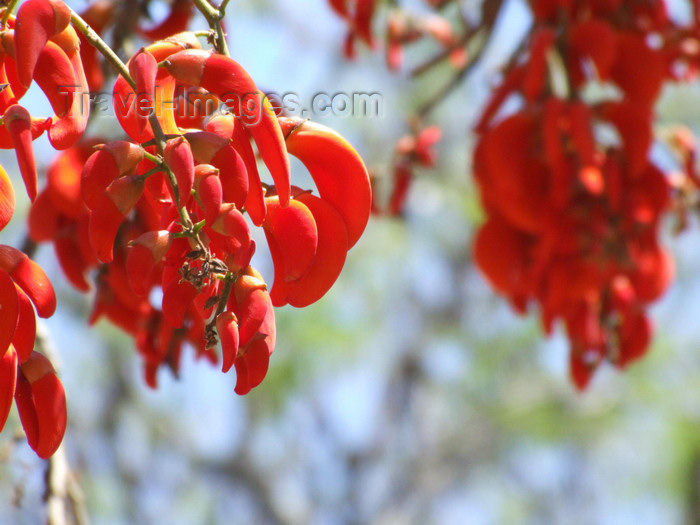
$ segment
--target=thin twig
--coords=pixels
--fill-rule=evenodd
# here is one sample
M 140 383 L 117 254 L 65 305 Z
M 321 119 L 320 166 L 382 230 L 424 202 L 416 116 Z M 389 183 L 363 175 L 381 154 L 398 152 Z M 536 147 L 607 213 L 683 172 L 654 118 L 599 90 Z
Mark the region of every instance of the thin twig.
M 71 9 L 71 22 L 85 37 L 91 45 L 97 49 L 112 65 L 127 82 L 132 89 L 136 90 L 136 85 L 126 66 L 122 61 L 106 43 L 87 23 L 81 16 Z
M 436 93 L 421 106 L 416 113 L 417 117 L 422 120 L 455 89 L 459 86 L 464 78 L 478 61 L 478 56 L 480 56 L 483 48 L 477 52 L 477 57 L 464 66 L 460 67 L 451 80 L 440 90 Z
M 461 48 L 466 47 L 471 39 L 475 36 L 480 28 L 474 27 L 466 31 L 462 37 L 450 46 L 446 47 L 429 60 L 415 67 L 409 74 L 413 78 L 420 76 L 449 57 L 454 52 Z
M 214 31 L 214 45 L 218 52 L 229 57 L 229 52 L 224 31 L 221 22 L 225 16 L 225 10 L 229 0 L 224 0 L 218 9 L 214 7 L 206 0 L 193 0 L 194 4 L 207 21 L 212 31 Z
M 420 119 L 424 118 L 455 89 L 459 86 L 464 78 L 469 72 L 479 61 L 486 47 L 488 40 L 488 35 L 492 30 L 497 20 L 503 4 L 503 0 L 494 0 L 483 3 L 481 15 L 481 24 L 475 28 L 473 35 L 469 30 L 465 35 L 467 42 L 482 35 L 479 47 L 473 54 L 469 62 L 457 70 L 453 77 L 441 90 L 436 93 L 421 106 L 416 114 Z M 425 65 L 425 67 L 431 66 L 432 61 Z M 414 74 L 419 74 L 422 70 L 417 73 L 414 70 Z

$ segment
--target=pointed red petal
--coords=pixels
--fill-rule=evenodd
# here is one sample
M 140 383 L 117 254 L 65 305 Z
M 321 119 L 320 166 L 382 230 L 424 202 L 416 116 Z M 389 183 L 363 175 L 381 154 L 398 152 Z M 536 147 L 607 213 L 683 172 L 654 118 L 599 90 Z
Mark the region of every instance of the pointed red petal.
M 54 248 L 61 268 L 72 285 L 78 290 L 85 292 L 90 291 L 90 285 L 85 278 L 85 274 L 88 269 L 88 265 L 84 260 L 77 240 L 72 237 L 64 236 L 59 236 L 54 241 Z
M 371 188 L 368 174 L 362 159 L 353 147 L 341 136 L 332 130 L 321 125 L 299 119 L 280 119 L 289 153 L 300 159 L 311 175 L 318 189 L 320 196 L 337 210 L 344 219 L 348 232 L 349 248 L 355 244 L 364 230 L 369 218 L 371 206 Z
M 70 10 L 62 0 L 27 0 L 21 4 L 17 12 L 15 25 L 16 41 L 16 52 L 18 76 L 23 86 L 28 87 L 37 67 L 37 61 L 49 38 L 60 33 L 70 22 Z
M 0 165 L 0 231 L 8 224 L 12 217 L 15 207 L 15 203 L 16 203 L 14 190 L 11 182 L 5 170 Z
M 271 352 L 267 338 L 261 334 L 254 340 L 250 344 L 245 350 L 242 356 L 237 357 L 235 364 L 237 372 L 237 383 L 234 390 L 238 395 L 245 395 L 253 388 L 259 385 L 265 377 L 269 367 L 270 356 Z
M 286 283 L 287 302 L 293 306 L 298 307 L 308 306 L 323 297 L 335 282 L 340 274 L 345 262 L 348 246 L 348 236 L 344 221 L 338 212 L 332 206 L 321 199 L 308 193 L 304 193 L 294 198 L 305 204 L 313 214 L 318 230 L 318 244 L 315 256 L 307 272 L 296 281 Z
M 240 155 L 232 145 L 227 145 L 218 152 L 211 160 L 211 164 L 219 169 L 219 176 L 223 191 L 223 197 L 225 202 L 233 203 L 239 208 L 244 206 L 248 192 L 248 175 L 245 163 Z
M 54 453 L 62 441 L 65 432 L 67 420 L 66 402 L 64 389 L 51 364 L 46 357 L 37 352 L 33 352 L 30 358 L 20 366 L 21 376 L 27 381 L 31 395 L 31 401 L 36 421 L 38 434 L 35 439 L 29 440 L 29 431 L 27 434 L 29 443 L 39 457 L 46 459 Z M 25 420 L 22 417 L 22 423 L 26 431 Z M 29 426 L 33 426 L 34 422 L 33 418 Z
M 31 117 L 26 109 L 19 105 L 13 105 L 8 108 L 3 116 L 5 126 L 12 140 L 17 158 L 21 174 L 25 184 L 30 200 L 34 200 L 37 193 L 37 171 L 32 146 Z
M 177 181 L 180 206 L 186 206 L 191 198 L 191 191 L 194 183 L 195 175 L 194 160 L 191 148 L 189 142 L 181 136 L 168 141 L 164 150 L 164 160 L 173 172 Z
M 15 334 L 20 312 L 20 305 L 16 288 L 14 283 L 8 274 L 4 271 L 0 271 L 0 353 L 4 353 L 11 343 Z
M 154 99 L 157 70 L 157 62 L 153 55 L 142 48 L 139 52 L 134 55 L 129 62 L 129 71 L 136 84 L 136 112 L 138 123 L 139 133 L 143 134 L 148 124 L 148 116 L 155 110 Z
M 275 280 L 279 278 L 284 282 L 294 281 L 303 275 L 308 269 L 316 252 L 318 237 L 318 233 L 315 221 L 310 211 L 301 201 L 292 200 L 287 208 L 281 207 L 278 197 L 271 197 L 267 199 L 268 213 L 263 225 L 267 239 L 272 238 L 279 248 L 282 259 L 275 261 Z
M 0 432 L 2 432 L 11 408 L 15 394 L 17 374 L 17 355 L 13 347 L 11 346 L 0 355 Z
M 34 349 L 34 345 L 36 336 L 36 322 L 35 313 L 31 301 L 21 289 L 17 288 L 17 294 L 19 302 L 19 313 L 16 330 L 12 340 L 12 345 L 15 349 L 20 364 L 24 363 L 31 355 Z
M 227 311 L 218 315 L 216 321 L 217 332 L 221 341 L 222 351 L 222 372 L 227 373 L 234 364 L 235 358 L 238 351 L 239 343 L 239 333 L 236 315 L 233 312 Z

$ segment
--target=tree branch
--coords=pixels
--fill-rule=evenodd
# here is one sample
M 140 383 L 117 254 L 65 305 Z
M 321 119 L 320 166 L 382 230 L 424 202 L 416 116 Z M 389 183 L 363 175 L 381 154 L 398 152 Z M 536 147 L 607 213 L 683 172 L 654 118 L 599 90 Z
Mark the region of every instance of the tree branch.
M 47 525 L 89 525 L 89 520 L 82 490 L 70 467 L 65 449 L 66 444 L 62 443 L 54 454 L 46 461 L 45 484 L 45 490 L 44 497 L 47 509 Z M 57 353 L 49 338 L 46 326 L 42 323 L 37 326 L 35 348 L 49 359 L 57 370 L 59 369 Z

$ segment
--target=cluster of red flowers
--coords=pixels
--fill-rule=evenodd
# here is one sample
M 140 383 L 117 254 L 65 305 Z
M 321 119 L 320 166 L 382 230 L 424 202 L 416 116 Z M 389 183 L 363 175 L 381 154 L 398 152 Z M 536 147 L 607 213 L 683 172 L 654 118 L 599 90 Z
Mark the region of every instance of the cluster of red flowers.
M 77 86 L 84 77 L 77 51 L 77 37 L 72 28 L 67 28 L 69 13 L 61 12 L 66 24 L 57 30 L 55 40 L 36 50 L 30 45 L 38 37 L 22 23 L 30 15 L 41 21 L 47 10 L 36 12 L 33 2 L 27 2 L 28 8 L 23 5 L 16 20 L 8 16 L 0 36 L 0 81 L 4 84 L 0 96 L 0 104 L 4 125 L 0 130 L 0 148 L 15 148 L 20 169 L 29 196 L 33 199 L 37 191 L 37 174 L 31 146 L 32 140 L 47 130 L 52 144 L 56 147 L 67 147 L 81 136 L 87 120 L 77 116 L 65 93 L 58 93 L 59 86 Z M 36 337 L 36 314 L 45 319 L 53 314 L 56 307 L 56 298 L 53 287 L 43 270 L 23 252 L 10 246 L 0 244 L 0 431 L 4 427 L 14 400 L 29 444 L 40 457 L 47 458 L 57 449 L 64 435 L 67 415 L 64 389 L 50 361 L 42 354 L 34 350 Z M 31 118 L 27 110 L 17 103 L 31 85 L 32 76 L 48 98 L 55 112 L 54 116 L 47 119 Z M 15 207 L 14 189 L 5 171 L 0 167 L 0 231 L 11 221 Z
M 649 158 L 652 135 L 653 105 L 665 80 L 671 79 L 684 56 L 677 26 L 668 18 L 663 1 L 623 2 L 613 0 L 577 2 L 548 0 L 531 2 L 535 20 L 527 48 L 504 72 L 476 128 L 479 136 L 474 158 L 474 171 L 488 219 L 477 234 L 474 247 L 476 262 L 497 290 L 508 297 L 515 308 L 522 312 L 530 301 L 539 305 L 545 330 L 549 333 L 556 318 L 563 320 L 570 342 L 570 369 L 574 385 L 585 389 L 598 365 L 605 359 L 621 369 L 648 350 L 652 329 L 646 308 L 664 293 L 673 276 L 673 259 L 659 241 L 659 219 L 670 207 L 671 186 L 665 175 Z M 511 96 L 520 102 L 518 110 L 504 117 L 500 109 Z M 585 95 L 594 83 L 602 94 L 592 100 Z
M 52 315 L 56 306 L 56 299 L 52 285 L 41 268 L 25 254 L 10 246 L 0 244 L 0 432 L 4 426 L 14 400 L 29 444 L 41 458 L 50 457 L 61 442 L 66 426 L 66 403 L 64 389 L 50 361 L 42 354 L 34 350 L 36 334 L 36 315 L 46 318 Z M 11 196 L 13 200 L 3 199 L 5 208 L 14 206 L 14 195 L 6 174 L 2 171 L 0 175 L 0 188 L 3 196 Z M 3 217 L 0 227 L 4 227 L 10 217 Z
M 109 141 L 81 139 L 88 120 L 87 84 L 96 89 L 105 81 L 101 74 L 83 70 L 83 63 L 100 66 L 91 44 L 80 41 L 70 22 L 76 15 L 60 0 L 26 0 L 0 35 L 5 51 L 1 72 L 9 85 L 2 93 L 6 139 L 2 146 L 15 148 L 30 199 L 29 237 L 36 242 L 52 242 L 64 274 L 75 288 L 88 293 L 94 272 L 95 299 L 90 322 L 104 318 L 131 335 L 142 358 L 147 385 L 156 387 L 158 370 L 163 364 L 177 374 L 183 347 L 189 344 L 198 356 L 236 371 L 236 393 L 246 394 L 264 379 L 276 339 L 274 308 L 288 304 L 302 308 L 320 299 L 339 277 L 349 249 L 358 241 L 368 221 L 371 203 L 370 181 L 363 162 L 352 146 L 334 131 L 309 121 L 280 117 L 241 65 L 226 55 L 203 49 L 195 33 L 184 32 L 166 37 L 171 29 L 186 23 L 191 13 L 190 2 L 174 2 L 172 12 L 160 26 L 139 32 L 145 37 L 165 37 L 138 51 L 124 66 L 113 87 L 115 113 L 128 140 Z M 1 347 L 4 351 L 0 365 L 0 421 L 4 423 L 14 394 L 30 444 L 43 458 L 51 455 L 61 440 L 65 426 L 65 395 L 49 361 L 34 351 L 34 303 L 40 316 L 50 316 L 56 305 L 52 287 L 39 267 L 20 251 L 0 245 Z M 55 149 L 63 150 L 48 169 L 45 188 L 39 192 L 31 141 L 46 130 Z M 16 102 L 34 79 L 51 101 L 56 115 L 48 119 L 34 119 Z M 249 264 L 257 246 L 250 233 L 253 226 L 263 228 L 274 266 L 274 282 L 270 292 L 260 273 Z M 319 194 L 291 185 L 289 154 L 296 156 L 310 173 Z M 9 221 L 14 208 L 14 191 L 3 171 L 0 175 L 0 227 Z M 100 29 L 109 25 L 114 9 L 100 2 L 84 12 Z M 258 154 L 271 174 L 272 184 L 264 183 L 258 170 Z M 57 92 L 63 86 L 76 86 L 73 93 Z
M 674 274 L 672 257 L 659 241 L 659 219 L 670 210 L 673 187 L 698 186 L 693 140 L 678 136 L 686 184 L 677 185 L 650 160 L 654 104 L 665 81 L 697 77 L 699 55 L 700 7 L 692 1 L 692 21 L 686 26 L 670 18 L 664 0 L 585 0 L 530 0 L 533 23 L 525 41 L 507 63 L 475 127 L 478 139 L 472 163 L 486 217 L 474 240 L 475 261 L 496 290 L 505 295 L 520 313 L 531 303 L 539 305 L 545 330 L 549 334 L 557 318 L 563 321 L 571 344 L 570 361 L 572 381 L 583 390 L 600 363 L 606 360 L 621 368 L 646 353 L 653 330 L 646 310 L 667 288 Z M 447 60 L 457 69 L 450 86 L 456 86 L 484 48 L 476 44 L 473 56 L 467 57 L 464 48 L 490 32 L 498 20 L 503 1 L 482 2 L 480 22 L 474 25 L 461 16 L 461 28 L 446 22 L 444 15 L 458 2 L 439 0 L 427 2 L 436 12 L 412 18 L 397 2 L 387 17 L 385 50 L 389 69 L 396 69 L 402 64 L 404 45 L 428 36 L 441 44 L 443 50 L 411 71 L 414 77 Z M 402 211 L 415 165 L 430 166 L 433 162 L 419 161 L 419 144 L 429 147 L 438 134 L 431 127 L 399 140 L 388 209 L 394 216 Z M 422 121 L 435 103 L 430 101 L 417 111 Z M 352 23 L 350 29 L 365 36 L 373 22 L 364 20 L 361 33 Z

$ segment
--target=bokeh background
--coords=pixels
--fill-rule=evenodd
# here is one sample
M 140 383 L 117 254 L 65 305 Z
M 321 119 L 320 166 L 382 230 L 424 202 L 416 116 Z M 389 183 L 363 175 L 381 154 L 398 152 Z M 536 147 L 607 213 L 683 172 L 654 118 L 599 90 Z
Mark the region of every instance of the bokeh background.
M 373 218 L 364 237 L 350 253 L 344 272 L 327 297 L 305 309 L 277 309 L 278 341 L 266 381 L 243 399 L 232 392 L 235 379 L 187 356 L 178 380 L 162 372 L 158 391 L 142 385 L 140 363 L 127 338 L 103 321 L 91 328 L 85 323 L 91 299 L 72 290 L 58 270 L 50 247 L 40 247 L 37 257 L 60 292 L 59 311 L 42 326 L 58 358 L 68 396 L 70 424 L 65 441 L 66 457 L 82 491 L 90 523 L 101 525 L 142 524 L 311 524 L 315 525 L 488 524 L 700 524 L 700 302 L 700 239 L 697 220 L 679 237 L 671 238 L 672 223 L 666 224 L 667 240 L 677 258 L 677 279 L 666 295 L 652 310 L 657 330 L 649 356 L 622 374 L 603 367 L 586 393 L 577 393 L 568 381 L 567 344 L 560 329 L 546 340 L 534 311 L 520 318 L 487 285 L 473 265 L 469 243 L 481 217 L 476 190 L 470 178 L 471 125 L 488 93 L 489 81 L 529 23 L 522 0 L 510 0 L 482 62 L 464 84 L 441 103 L 429 121 L 443 127 L 437 168 L 418 172 L 403 219 Z M 231 51 L 264 90 L 296 93 L 307 103 L 315 93 L 377 92 L 383 97 L 384 116 L 357 118 L 315 117 L 340 132 L 359 150 L 385 191 L 395 141 L 407 131 L 406 118 L 450 73 L 443 69 L 417 82 L 385 72 L 382 55 L 362 49 L 356 63 L 345 62 L 340 52 L 345 29 L 323 0 L 230 1 L 227 22 Z M 45 465 L 15 435 L 21 428 L 15 411 L 0 438 L 0 524 L 41 524 Z M 658 131 L 680 122 L 700 132 L 700 91 L 696 85 L 668 86 L 658 108 Z M 0 242 L 21 246 L 26 197 L 18 190 L 18 212 Z M 105 114 L 94 120 L 92 133 L 111 136 L 117 121 Z M 406 59 L 416 64 L 436 51 L 428 45 L 412 49 Z M 261 248 L 254 263 L 271 283 L 272 266 Z M 55 154 L 45 142 L 38 142 L 39 162 L 46 167 Z M 0 160 L 21 187 L 13 155 L 3 152 Z M 294 164 L 294 180 L 307 180 L 302 165 Z M 31 107 L 48 108 L 41 95 L 35 93 Z M 192 28 L 206 28 L 203 18 L 194 18 Z M 153 1 L 155 19 L 166 9 Z M 663 147 L 653 151 L 663 163 Z M 479 1 L 464 3 L 477 10 Z

